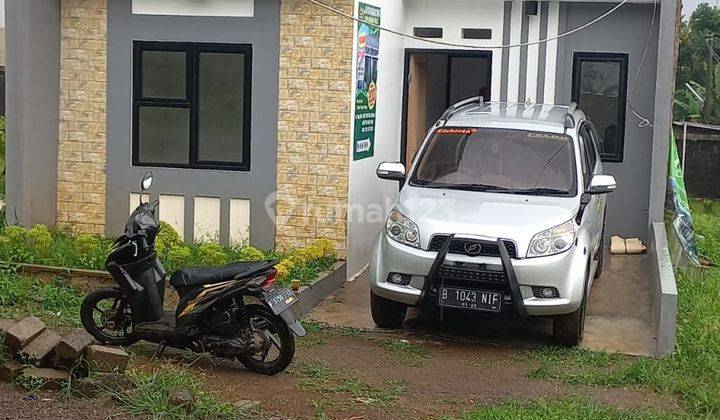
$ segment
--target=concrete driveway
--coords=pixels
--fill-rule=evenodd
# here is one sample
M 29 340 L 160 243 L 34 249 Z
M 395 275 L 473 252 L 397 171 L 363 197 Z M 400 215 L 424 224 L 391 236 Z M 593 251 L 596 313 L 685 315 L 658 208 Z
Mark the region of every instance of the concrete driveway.
M 602 276 L 594 282 L 589 301 L 585 338 L 583 346 L 595 350 L 604 350 L 635 355 L 652 355 L 655 346 L 652 326 L 649 264 L 647 255 L 612 255 L 608 253 L 605 259 L 605 267 Z M 548 318 L 533 318 L 525 320 L 501 319 L 470 313 L 447 313 L 443 322 L 416 309 L 410 309 L 405 322 L 405 332 L 421 334 L 453 341 L 512 347 L 530 348 L 552 345 L 552 320 Z M 346 285 L 309 314 L 310 319 L 327 324 L 387 332 L 376 327 L 372 320 L 369 304 L 369 281 L 365 272 Z

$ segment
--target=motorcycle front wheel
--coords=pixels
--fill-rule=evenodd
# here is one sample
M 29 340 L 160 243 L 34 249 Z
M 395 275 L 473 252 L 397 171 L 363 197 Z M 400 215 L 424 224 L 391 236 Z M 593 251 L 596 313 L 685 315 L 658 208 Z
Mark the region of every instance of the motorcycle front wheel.
M 111 287 L 96 290 L 87 295 L 81 306 L 81 321 L 85 329 L 100 343 L 118 346 L 125 346 L 133 344 L 140 340 L 133 333 L 131 308 L 126 296 L 117 287 Z
M 294 338 L 285 321 L 263 305 L 257 304 L 249 304 L 246 308 L 253 334 L 258 333 L 263 334 L 269 345 L 261 351 L 256 353 L 249 353 L 237 358 L 249 371 L 267 375 L 274 375 L 285 370 L 293 360 L 295 349 L 295 343 Z

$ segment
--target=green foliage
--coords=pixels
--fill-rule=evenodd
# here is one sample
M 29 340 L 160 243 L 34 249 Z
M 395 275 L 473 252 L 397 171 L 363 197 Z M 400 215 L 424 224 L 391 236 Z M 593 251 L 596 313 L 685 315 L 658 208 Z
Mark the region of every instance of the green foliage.
M 134 386 L 132 392 L 117 392 L 112 395 L 124 410 L 133 415 L 167 419 L 195 419 L 199 418 L 210 419 L 240 418 L 252 415 L 257 413 L 241 413 L 230 403 L 218 400 L 214 395 L 204 390 L 204 386 L 199 378 L 190 371 L 169 364 L 155 368 L 150 372 L 144 372 L 137 370 L 130 370 L 125 374 Z M 176 390 L 186 390 L 193 398 L 193 403 L 185 405 L 174 405 L 171 401 L 171 393 Z
M 676 353 L 663 359 L 643 358 L 633 359 L 618 355 L 594 352 L 582 349 L 547 349 L 531 352 L 527 358 L 534 366 L 530 373 L 531 378 L 558 380 L 568 384 L 619 387 L 639 387 L 680 397 L 685 410 L 693 417 L 720 418 L 720 310 L 720 268 L 711 268 L 704 270 L 683 270 L 676 273 L 679 300 L 676 336 Z M 697 242 L 701 252 L 715 262 L 720 262 L 720 203 L 703 200 L 692 200 L 691 204 L 696 230 L 701 239 Z
M 6 136 L 6 121 L 5 116 L 0 116 L 0 199 L 4 200 L 5 196 L 5 176 Z
M 228 257 L 227 250 L 218 244 L 212 243 L 204 243 L 194 248 L 195 254 L 195 261 L 201 266 L 213 266 L 224 265 L 228 263 Z
M 156 251 L 161 258 L 166 255 L 169 250 L 175 247 L 182 245 L 182 242 L 179 235 L 171 225 L 164 221 L 160 221 L 159 224 L 160 229 L 156 237 L 155 244 Z
M 18 319 L 31 314 L 40 318 L 50 325 L 65 326 L 80 326 L 79 314 L 83 296 L 76 290 L 66 285 L 61 281 L 57 279 L 50 283 L 45 283 L 40 280 L 20 275 L 11 270 L 0 270 L 0 318 Z
M 381 346 L 398 362 L 407 366 L 416 367 L 424 365 L 430 359 L 430 354 L 427 348 L 422 343 L 411 341 L 404 339 L 384 339 L 380 341 Z
M 555 400 L 541 400 L 530 402 L 507 401 L 497 405 L 481 405 L 461 416 L 461 420 L 512 420 L 519 419 L 536 420 L 545 419 L 568 420 L 606 420 L 614 419 L 621 420 L 644 419 L 669 419 L 678 417 L 654 411 L 625 410 L 588 402 L 579 398 L 568 398 Z

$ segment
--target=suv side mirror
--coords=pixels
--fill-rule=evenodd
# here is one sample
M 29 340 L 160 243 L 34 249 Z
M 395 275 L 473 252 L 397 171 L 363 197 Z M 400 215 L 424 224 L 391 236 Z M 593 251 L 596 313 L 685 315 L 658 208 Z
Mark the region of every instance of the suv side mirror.
M 398 162 L 383 162 L 378 165 L 376 170 L 376 174 L 378 178 L 390 180 L 401 181 L 405 181 L 405 167 L 402 163 Z
M 615 190 L 617 186 L 615 178 L 611 175 L 594 175 L 591 180 L 587 193 L 592 195 L 609 193 Z

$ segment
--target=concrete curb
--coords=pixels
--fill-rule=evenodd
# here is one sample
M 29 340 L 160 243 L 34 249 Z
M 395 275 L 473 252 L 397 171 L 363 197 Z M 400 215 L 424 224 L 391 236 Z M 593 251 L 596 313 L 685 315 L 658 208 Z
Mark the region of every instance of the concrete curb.
M 297 317 L 301 318 L 309 312 L 321 302 L 341 287 L 345 282 L 347 278 L 346 268 L 347 270 L 346 261 L 337 261 L 325 275 L 321 274 L 319 278 L 312 285 L 308 286 L 302 287 L 298 293 L 298 302 L 294 305 L 293 309 Z
M 663 222 L 653 222 L 651 228 L 651 242 L 649 250 L 651 258 L 653 282 L 652 308 L 656 341 L 655 355 L 660 357 L 672 354 L 675 350 L 675 338 L 677 314 L 678 294 L 668 243 L 667 233 Z

